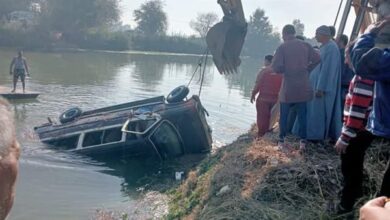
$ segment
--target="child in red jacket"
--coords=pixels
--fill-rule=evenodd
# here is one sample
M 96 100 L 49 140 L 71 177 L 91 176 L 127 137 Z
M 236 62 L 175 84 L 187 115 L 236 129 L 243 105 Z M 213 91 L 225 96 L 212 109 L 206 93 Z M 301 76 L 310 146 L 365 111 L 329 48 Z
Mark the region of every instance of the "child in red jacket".
M 274 73 L 270 66 L 272 62 L 273 56 L 271 55 L 266 55 L 264 61 L 264 65 L 258 74 L 255 85 L 252 91 L 251 102 L 252 104 L 256 98 L 257 121 L 258 131 L 258 137 L 262 137 L 267 131 L 269 131 L 271 112 L 272 107 L 276 104 L 282 80 L 282 75 Z M 257 94 L 259 94 L 257 98 L 256 97 Z

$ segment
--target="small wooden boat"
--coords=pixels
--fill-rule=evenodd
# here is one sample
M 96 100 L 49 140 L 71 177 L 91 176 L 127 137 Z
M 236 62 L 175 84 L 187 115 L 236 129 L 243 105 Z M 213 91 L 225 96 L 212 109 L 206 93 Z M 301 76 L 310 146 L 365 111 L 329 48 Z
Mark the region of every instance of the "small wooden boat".
M 39 93 L 31 91 L 26 90 L 24 94 L 23 91 L 19 89 L 18 88 L 15 92 L 11 92 L 11 88 L 0 86 L 0 96 L 10 100 L 17 99 L 34 99 L 38 97 L 39 95 Z

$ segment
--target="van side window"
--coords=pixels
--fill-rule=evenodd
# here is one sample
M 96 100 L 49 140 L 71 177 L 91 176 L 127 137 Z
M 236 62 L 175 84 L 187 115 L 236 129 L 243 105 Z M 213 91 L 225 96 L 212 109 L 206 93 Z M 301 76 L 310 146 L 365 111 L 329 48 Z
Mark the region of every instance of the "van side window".
M 121 127 L 116 127 L 118 128 L 114 128 L 108 129 L 104 131 L 103 140 L 103 144 L 108 143 L 121 141 L 122 137 L 122 134 Z
M 95 132 L 90 132 L 85 134 L 82 146 L 85 147 L 97 145 L 100 145 L 102 143 L 103 131 L 93 131 Z
M 117 128 L 112 128 L 104 130 L 89 132 L 85 134 L 82 146 L 85 147 L 93 146 L 98 145 L 110 143 L 118 142 L 122 140 L 122 134 L 121 127 L 115 127 Z
M 57 146 L 59 146 L 58 149 L 63 150 L 69 150 L 76 149 L 78 143 L 79 137 L 81 135 L 76 135 L 72 136 L 64 138 L 50 142 L 48 143 Z

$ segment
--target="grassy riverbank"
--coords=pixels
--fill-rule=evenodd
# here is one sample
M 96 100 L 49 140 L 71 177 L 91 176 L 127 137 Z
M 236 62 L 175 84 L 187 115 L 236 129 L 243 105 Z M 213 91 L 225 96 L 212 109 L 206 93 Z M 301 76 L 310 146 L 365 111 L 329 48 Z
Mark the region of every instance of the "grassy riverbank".
M 252 129 L 249 133 L 241 136 L 233 143 L 222 148 L 207 158 L 194 170 L 188 174 L 186 179 L 181 186 L 171 193 L 172 198 L 169 207 L 168 219 L 334 219 L 338 217 L 331 215 L 338 201 L 338 192 L 341 187 L 342 179 L 339 156 L 335 152 L 331 146 L 319 146 L 312 144 L 308 146 L 306 151 L 301 154 L 296 150 L 284 153 L 279 151 L 276 147 L 276 134 L 270 134 L 260 140 L 254 140 L 255 129 Z M 385 168 L 388 156 L 388 144 L 378 141 L 367 152 L 365 167 L 365 173 L 371 174 L 366 176 L 364 190 L 365 195 L 359 203 L 360 204 L 374 195 L 381 182 L 382 174 Z M 297 150 L 299 143 L 291 137 L 288 142 Z

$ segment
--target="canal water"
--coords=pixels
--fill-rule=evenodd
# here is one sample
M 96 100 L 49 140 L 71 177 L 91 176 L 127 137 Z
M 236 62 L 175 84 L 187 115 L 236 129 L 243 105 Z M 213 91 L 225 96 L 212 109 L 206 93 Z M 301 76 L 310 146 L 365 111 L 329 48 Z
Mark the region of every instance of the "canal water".
M 97 209 L 124 209 L 131 213 L 132 208 L 136 207 L 145 185 L 152 184 L 149 177 L 163 173 L 165 178 L 174 178 L 174 170 L 180 170 L 180 165 L 165 167 L 158 163 L 145 160 L 111 164 L 76 155 L 54 151 L 40 142 L 34 133 L 33 127 L 45 123 L 48 117 L 54 120 L 66 109 L 77 106 L 84 110 L 98 108 L 161 95 L 167 95 L 174 88 L 189 82 L 198 64 L 199 57 L 194 56 L 147 53 L 74 52 L 53 53 L 25 52 L 31 71 L 31 78 L 27 79 L 27 89 L 41 93 L 37 100 L 12 102 L 17 124 L 18 138 L 22 146 L 22 151 L 15 203 L 10 218 L 11 220 L 34 219 L 90 219 Z M 206 119 L 213 130 L 214 148 L 231 142 L 241 134 L 247 131 L 255 120 L 255 106 L 249 102 L 251 91 L 261 62 L 257 60 L 244 59 L 239 73 L 234 75 L 220 75 L 209 60 L 205 73 L 204 81 L 200 96 L 202 103 L 211 115 Z M 11 86 L 11 78 L 9 74 L 9 64 L 16 51 L 0 50 L 0 86 Z M 190 86 L 190 95 L 199 93 L 201 81 L 199 71 L 194 77 Z

